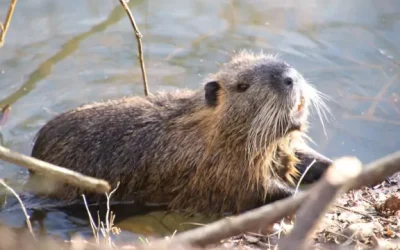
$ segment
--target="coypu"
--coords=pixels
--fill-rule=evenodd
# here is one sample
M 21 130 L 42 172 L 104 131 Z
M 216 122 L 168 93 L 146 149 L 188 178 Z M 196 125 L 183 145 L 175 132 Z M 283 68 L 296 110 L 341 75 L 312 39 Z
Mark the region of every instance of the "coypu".
M 319 178 L 332 161 L 308 147 L 303 139 L 306 135 L 309 107 L 314 106 L 318 112 L 325 105 L 322 100 L 323 95 L 306 82 L 301 74 L 288 64 L 272 56 L 242 51 L 222 66 L 218 72 L 207 77 L 201 90 L 183 90 L 146 97 L 132 97 L 85 105 L 62 114 L 48 122 L 38 133 L 32 152 L 33 157 L 95 177 L 107 180 L 114 188 L 119 181 L 120 185 L 112 197 L 114 201 L 131 201 L 158 204 L 166 204 L 169 209 L 205 213 L 239 213 L 288 196 L 293 194 L 296 181 L 312 160 L 316 162 L 304 179 L 304 183 L 311 183 Z M 81 190 L 67 185 L 54 183 L 52 192 L 36 191 L 37 194 L 69 201 L 80 199 Z M 101 199 L 98 194 L 86 193 L 87 200 L 94 201 Z M 31 173 L 31 179 L 40 178 L 39 174 Z

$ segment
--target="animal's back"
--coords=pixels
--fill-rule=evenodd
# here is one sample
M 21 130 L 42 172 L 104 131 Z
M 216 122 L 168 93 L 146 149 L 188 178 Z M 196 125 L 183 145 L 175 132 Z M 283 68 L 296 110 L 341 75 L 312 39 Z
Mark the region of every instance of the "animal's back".
M 68 168 L 90 176 L 105 179 L 114 187 L 120 182 L 120 192 L 116 191 L 115 198 L 127 199 L 127 195 L 140 199 L 142 193 L 148 193 L 149 187 L 153 187 L 156 192 L 164 181 L 169 181 L 173 178 L 179 178 L 174 170 L 167 167 L 160 169 L 162 160 L 167 166 L 167 161 L 173 162 L 175 155 L 179 149 L 179 144 L 184 143 L 184 139 L 180 141 L 182 128 L 171 131 L 174 121 L 183 115 L 185 109 L 190 109 L 193 98 L 193 92 L 177 92 L 170 94 L 163 94 L 146 100 L 136 97 L 84 106 L 60 115 L 47 123 L 39 132 L 32 151 L 32 156 L 59 166 Z M 51 193 L 50 196 L 65 199 L 76 199 L 82 190 L 70 187 L 58 186 L 63 190 Z M 157 198 L 157 193 L 154 193 L 154 201 L 162 202 L 168 197 L 164 196 Z M 171 139 L 176 141 L 176 147 L 170 147 Z M 36 185 L 41 182 L 31 182 Z

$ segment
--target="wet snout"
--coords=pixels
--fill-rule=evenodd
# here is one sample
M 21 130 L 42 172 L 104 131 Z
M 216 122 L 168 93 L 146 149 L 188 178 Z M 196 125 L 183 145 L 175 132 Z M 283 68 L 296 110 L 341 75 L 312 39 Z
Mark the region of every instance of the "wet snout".
M 300 74 L 294 69 L 290 67 L 289 66 L 283 74 L 282 79 L 282 85 L 287 87 L 292 88 L 296 85 L 298 85 L 300 80 Z
M 290 76 L 286 76 L 288 77 L 284 77 L 283 81 L 283 85 L 287 86 L 288 87 L 294 86 L 293 85 L 294 81 L 292 77 Z
M 271 81 L 270 81 L 277 91 L 278 91 L 282 94 L 286 94 L 287 95 L 292 93 L 298 89 L 299 82 L 301 79 L 299 73 L 294 69 L 292 67 L 285 63 L 277 63 L 277 64 L 273 66 L 271 72 Z
M 290 90 L 289 94 L 290 98 L 291 99 L 294 106 L 293 107 L 293 111 L 297 116 L 301 116 L 304 110 L 307 106 L 307 102 L 305 94 L 306 90 L 305 81 L 301 75 L 295 69 L 291 68 L 290 68 L 284 73 L 283 80 L 283 85 Z

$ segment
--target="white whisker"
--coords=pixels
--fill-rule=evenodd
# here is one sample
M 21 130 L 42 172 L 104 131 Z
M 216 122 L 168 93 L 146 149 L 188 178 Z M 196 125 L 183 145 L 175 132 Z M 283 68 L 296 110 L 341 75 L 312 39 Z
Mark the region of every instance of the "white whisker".
M 324 133 L 324 134 L 327 138 L 327 134 L 325 126 L 324 120 L 324 118 L 327 123 L 329 123 L 328 113 L 332 118 L 333 116 L 330 110 L 325 103 L 325 101 L 330 101 L 331 99 L 329 96 L 317 90 L 312 86 L 308 84 L 307 90 L 309 97 L 311 105 L 311 108 L 316 111 L 317 116 L 321 123 Z

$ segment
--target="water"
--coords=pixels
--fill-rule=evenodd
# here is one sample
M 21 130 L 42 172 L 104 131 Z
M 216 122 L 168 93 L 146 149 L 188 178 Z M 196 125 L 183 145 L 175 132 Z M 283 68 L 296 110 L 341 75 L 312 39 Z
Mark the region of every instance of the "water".
M 277 54 L 297 68 L 321 91 L 333 98 L 328 104 L 334 117 L 325 126 L 326 136 L 320 122 L 313 116 L 310 134 L 316 143 L 319 151 L 332 158 L 348 155 L 356 155 L 364 164 L 400 149 L 400 2 L 396 0 L 380 1 L 368 0 L 329 0 L 324 1 L 310 0 L 297 1 L 291 0 L 212 1 L 199 0 L 170 2 L 161 0 L 143 1 L 131 0 L 129 3 L 143 36 L 145 58 L 151 92 L 184 88 L 196 88 L 203 77 L 215 71 L 217 63 L 227 61 L 234 50 L 249 49 Z M 4 46 L 0 51 L 0 108 L 7 104 L 13 105 L 8 123 L 0 130 L 3 144 L 15 151 L 30 154 L 33 137 L 40 127 L 57 114 L 85 103 L 131 95 L 143 95 L 140 69 L 137 59 L 137 45 L 127 16 L 117 0 L 113 1 L 99 0 L 69 1 L 31 0 L 18 3 Z M 172 234 L 184 219 L 178 214 L 153 213 L 128 219 L 119 224 L 125 232 L 132 231 L 135 235 Z M 91 232 L 86 220 L 75 217 L 61 211 L 51 211 L 45 215 L 37 212 L 36 217 L 44 218 L 43 225 L 48 233 L 65 236 L 77 232 L 87 234 Z M 0 161 L 0 177 L 20 180 L 27 176 L 26 170 Z M 24 218 L 20 210 L 7 214 L 1 214 L 0 221 L 16 227 L 24 226 Z M 10 1 L 0 0 L 0 17 L 4 18 Z

